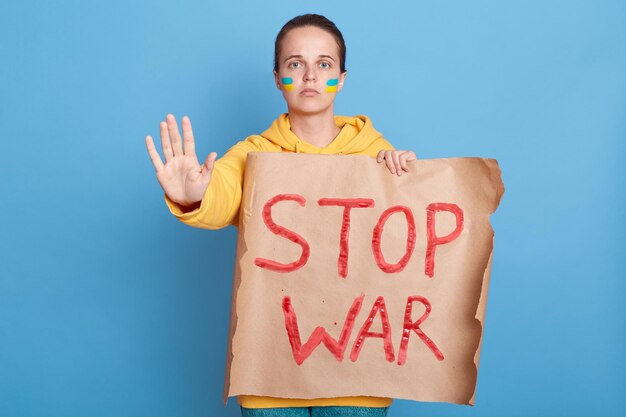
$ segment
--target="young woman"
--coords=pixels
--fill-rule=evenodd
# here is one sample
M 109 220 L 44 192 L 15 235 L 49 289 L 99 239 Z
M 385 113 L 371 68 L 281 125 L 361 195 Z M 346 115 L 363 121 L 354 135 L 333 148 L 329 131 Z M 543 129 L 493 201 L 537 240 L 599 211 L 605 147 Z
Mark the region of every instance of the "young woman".
M 306 14 L 292 19 L 283 26 L 275 41 L 274 79 L 287 104 L 288 112 L 282 114 L 261 135 L 252 135 L 234 145 L 219 161 L 215 152 L 211 152 L 201 166 L 196 156 L 191 122 L 187 116 L 182 119 L 182 140 L 174 116 L 170 114 L 160 124 L 161 144 L 166 161 L 164 165 L 150 136 L 145 137 L 147 149 L 156 170 L 157 179 L 165 192 L 165 201 L 172 214 L 187 225 L 208 229 L 218 229 L 232 224 L 236 226 L 241 201 L 243 176 L 247 153 L 253 151 L 313 153 L 318 154 L 363 154 L 375 157 L 379 163 L 385 163 L 391 174 L 398 175 L 409 171 L 406 162 L 417 158 L 413 152 L 396 150 L 375 130 L 368 116 L 334 116 L 335 95 L 342 90 L 347 74 L 345 64 L 346 49 L 342 34 L 332 22 L 320 15 Z M 385 416 L 392 399 L 366 396 L 313 399 L 289 399 L 243 395 L 238 397 L 243 416 L 267 417 L 272 416 Z

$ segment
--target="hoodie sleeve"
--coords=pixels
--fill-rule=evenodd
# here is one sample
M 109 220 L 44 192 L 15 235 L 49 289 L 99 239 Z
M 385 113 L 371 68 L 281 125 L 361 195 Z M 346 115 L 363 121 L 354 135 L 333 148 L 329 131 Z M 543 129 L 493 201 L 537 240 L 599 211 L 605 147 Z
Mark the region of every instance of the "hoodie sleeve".
M 171 213 L 181 221 L 189 226 L 213 230 L 223 228 L 232 224 L 236 226 L 242 195 L 242 188 L 245 166 L 248 152 L 261 150 L 258 141 L 249 139 L 239 142 L 233 146 L 219 159 L 215 163 L 210 182 L 198 208 L 185 212 L 182 206 L 172 200 L 164 193 L 165 202 Z

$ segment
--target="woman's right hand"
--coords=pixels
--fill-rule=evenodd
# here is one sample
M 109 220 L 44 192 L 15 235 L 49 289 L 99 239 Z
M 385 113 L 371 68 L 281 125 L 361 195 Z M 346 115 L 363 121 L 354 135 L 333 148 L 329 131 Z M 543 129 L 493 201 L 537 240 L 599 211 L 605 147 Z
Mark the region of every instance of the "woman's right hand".
M 201 166 L 198 160 L 195 151 L 194 139 L 190 119 L 186 116 L 182 118 L 182 124 L 184 143 L 184 150 L 176 120 L 172 114 L 167 114 L 165 122 L 160 122 L 160 134 L 163 153 L 165 157 L 165 165 L 162 161 L 151 136 L 146 136 L 146 146 L 155 169 L 158 182 L 170 199 L 184 206 L 191 206 L 201 201 L 210 182 L 212 172 L 217 155 L 214 151 L 210 153 Z

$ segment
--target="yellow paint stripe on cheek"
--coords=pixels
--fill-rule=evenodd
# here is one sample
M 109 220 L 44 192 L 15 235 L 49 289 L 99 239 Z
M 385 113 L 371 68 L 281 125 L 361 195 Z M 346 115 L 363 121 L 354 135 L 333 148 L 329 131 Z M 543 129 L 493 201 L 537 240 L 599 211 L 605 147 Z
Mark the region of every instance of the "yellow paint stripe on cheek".
M 326 88 L 326 92 L 337 92 L 337 86 L 329 86 L 327 87 Z

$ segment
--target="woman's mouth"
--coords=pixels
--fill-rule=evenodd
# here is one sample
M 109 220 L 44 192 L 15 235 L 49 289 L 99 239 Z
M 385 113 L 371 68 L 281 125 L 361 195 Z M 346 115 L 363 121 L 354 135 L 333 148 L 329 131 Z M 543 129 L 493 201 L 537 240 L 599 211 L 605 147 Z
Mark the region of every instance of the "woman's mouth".
M 301 91 L 302 96 L 303 95 L 308 96 L 314 96 L 319 94 L 320 93 L 316 90 L 311 88 L 307 88 Z

